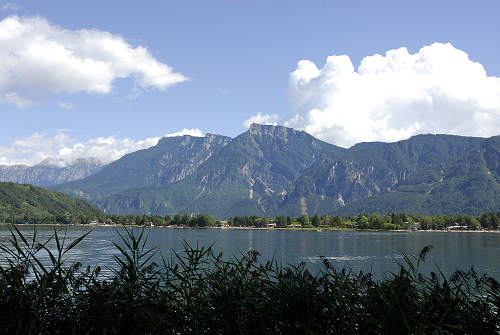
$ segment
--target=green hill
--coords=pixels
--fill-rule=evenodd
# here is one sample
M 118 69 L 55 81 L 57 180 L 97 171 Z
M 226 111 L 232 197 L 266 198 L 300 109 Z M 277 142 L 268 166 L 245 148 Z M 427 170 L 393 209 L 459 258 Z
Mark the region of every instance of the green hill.
M 61 216 L 68 217 L 68 218 L 82 216 L 97 216 L 102 214 L 102 211 L 85 200 L 79 199 L 75 199 L 65 194 L 46 190 L 32 185 L 0 182 L 0 222 L 12 222 L 12 218 L 19 217 L 33 219 L 38 219 Z

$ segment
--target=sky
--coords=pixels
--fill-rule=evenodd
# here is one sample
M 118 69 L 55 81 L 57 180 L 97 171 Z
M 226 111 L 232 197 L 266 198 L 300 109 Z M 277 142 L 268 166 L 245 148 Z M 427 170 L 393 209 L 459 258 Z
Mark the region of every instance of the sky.
M 78 1 L 36 1 L 0 2 L 0 164 L 35 164 L 50 156 L 69 162 L 77 158 L 96 157 L 104 161 L 116 160 L 125 153 L 152 146 L 163 136 L 190 134 L 196 136 L 212 133 L 235 136 L 245 131 L 252 122 L 283 125 L 306 131 L 327 142 L 344 147 L 363 141 L 396 141 L 421 133 L 444 133 L 472 136 L 500 136 L 500 28 L 500 1 L 151 1 Z

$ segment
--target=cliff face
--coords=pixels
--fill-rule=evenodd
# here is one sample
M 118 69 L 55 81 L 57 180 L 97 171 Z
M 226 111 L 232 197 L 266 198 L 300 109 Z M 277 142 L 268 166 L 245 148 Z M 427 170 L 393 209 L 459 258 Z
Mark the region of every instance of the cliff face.
M 208 134 L 204 137 L 195 137 L 187 135 L 183 136 L 162 138 L 156 146 L 128 154 L 106 166 L 98 172 L 82 180 L 58 186 L 53 188 L 72 195 L 95 200 L 130 189 L 141 187 L 151 187 L 169 184 L 182 180 L 193 173 L 197 168 L 230 142 L 231 138 L 218 135 Z
M 461 212 L 475 213 L 500 207 L 500 189 L 499 136 L 488 139 L 443 135 L 419 135 L 406 140 L 393 143 L 360 143 L 347 150 L 321 141 L 304 132 L 280 126 L 264 126 L 254 124 L 244 133 L 233 139 L 212 134 L 201 138 L 187 136 L 162 139 L 157 146 L 130 154 L 110 164 L 97 173 L 81 180 L 53 188 L 89 199 L 109 213 L 136 213 L 165 214 L 189 212 L 206 213 L 219 217 L 238 215 L 293 215 L 321 213 L 341 213 L 401 211 L 414 211 L 428 214 Z
M 100 170 L 104 166 L 99 160 L 90 158 L 79 159 L 67 166 L 58 161 L 47 159 L 32 167 L 23 165 L 5 166 L 0 166 L 0 181 L 7 182 L 12 182 L 24 184 L 30 184 L 40 186 L 45 186 L 63 183 L 84 178 Z

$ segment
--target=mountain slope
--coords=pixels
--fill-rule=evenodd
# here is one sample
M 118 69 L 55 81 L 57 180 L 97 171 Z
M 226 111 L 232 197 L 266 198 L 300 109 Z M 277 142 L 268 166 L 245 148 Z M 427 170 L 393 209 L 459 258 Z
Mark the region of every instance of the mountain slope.
M 499 136 L 488 139 L 446 135 L 420 135 L 394 143 L 360 143 L 346 150 L 321 141 L 304 132 L 280 126 L 265 126 L 253 124 L 249 130 L 233 139 L 210 134 L 203 138 L 181 137 L 164 139 L 155 147 L 130 154 L 104 168 L 99 172 L 82 180 L 53 187 L 71 194 L 88 198 L 109 213 L 137 213 L 160 214 L 189 212 L 208 213 L 217 217 L 227 217 L 237 215 L 295 215 L 321 213 L 343 213 L 401 211 L 412 211 L 429 214 L 440 213 L 477 213 L 487 210 L 498 210 L 500 206 L 497 187 L 500 174 Z
M 73 216 L 82 215 L 98 215 L 103 212 L 83 199 L 74 199 L 63 193 L 49 191 L 32 185 L 0 182 L 0 222 L 5 218 L 15 215 L 25 215 L 29 217 L 37 216 L 64 215 L 68 214 Z
M 500 207 L 500 137 L 496 136 L 485 140 L 476 147 L 462 157 L 456 159 L 443 166 L 440 172 L 429 170 L 421 170 L 398 187 L 395 191 L 382 194 L 366 199 L 355 201 L 350 203 L 337 212 L 341 214 L 352 214 L 362 212 L 412 212 L 426 214 L 444 213 L 442 214 L 469 213 L 477 214 L 487 211 L 497 211 Z
M 393 143 L 383 143 L 379 142 L 358 144 L 346 151 L 344 157 L 340 160 L 324 159 L 319 161 L 297 181 L 295 190 L 282 205 L 281 213 L 297 213 L 297 208 L 306 206 L 312 213 L 334 212 L 348 203 L 354 202 L 360 199 L 367 199 L 383 193 L 394 191 L 402 185 L 413 183 L 431 182 L 439 179 L 445 166 L 478 146 L 484 139 L 445 135 L 419 135 L 406 140 Z
M 248 131 L 233 139 L 230 143 L 199 167 L 194 174 L 177 183 L 160 187 L 140 189 L 118 194 L 98 204 L 110 212 L 126 212 L 137 213 L 149 210 L 151 214 L 175 211 L 209 212 L 216 216 L 224 216 L 228 214 L 270 214 L 276 210 L 287 194 L 293 189 L 295 180 L 310 167 L 316 158 L 324 154 L 335 156 L 342 154 L 346 150 L 319 140 L 304 132 L 282 127 L 252 125 Z
M 53 189 L 77 196 L 96 201 L 110 195 L 134 188 L 169 184 L 183 179 L 194 172 L 198 167 L 215 153 L 230 142 L 231 138 L 218 135 L 208 134 L 204 137 L 195 137 L 187 135 L 178 137 L 170 137 L 162 138 L 155 147 L 128 154 L 118 160 L 111 163 L 98 172 L 82 180 L 51 187 Z

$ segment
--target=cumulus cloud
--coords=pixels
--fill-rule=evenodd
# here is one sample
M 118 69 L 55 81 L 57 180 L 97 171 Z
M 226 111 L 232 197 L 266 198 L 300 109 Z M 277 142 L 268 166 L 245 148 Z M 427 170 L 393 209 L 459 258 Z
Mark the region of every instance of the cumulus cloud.
M 277 125 L 277 122 L 276 122 L 279 118 L 280 117 L 276 114 L 263 114 L 259 112 L 259 113 L 251 117 L 243 122 L 243 126 L 247 128 L 248 128 L 254 123 L 268 125 Z
M 164 135 L 164 137 L 172 137 L 188 135 L 196 137 L 202 137 L 204 136 L 202 132 L 199 128 L 195 128 L 189 129 L 184 128 L 183 130 L 176 132 Z
M 73 104 L 72 103 L 59 101 L 58 104 L 60 108 L 67 110 L 71 110 L 75 108 L 75 105 Z
M 288 97 L 291 107 L 291 113 L 281 121 L 284 125 L 304 130 L 328 142 L 347 147 L 362 141 L 396 141 L 420 133 L 443 133 L 474 136 L 491 136 L 500 134 L 500 77 L 488 76 L 482 64 L 470 60 L 467 54 L 449 44 L 436 43 L 424 47 L 414 54 L 409 53 L 405 47 L 388 51 L 383 55 L 376 55 L 364 57 L 356 71 L 348 55 L 329 56 L 325 65 L 320 69 L 310 60 L 301 60 L 289 79 Z
M 48 136 L 42 133 L 36 133 L 28 137 L 19 139 L 8 145 L 4 146 L 0 146 L 0 165 L 12 165 L 17 164 L 34 165 L 48 158 L 67 164 L 79 158 L 87 158 L 91 157 L 96 158 L 106 163 L 116 160 L 128 153 L 151 147 L 157 144 L 161 137 L 153 137 L 140 140 L 135 140 L 128 138 L 118 138 L 114 136 L 93 138 L 85 141 L 77 141 L 66 133 L 61 131 L 52 136 Z M 203 133 L 197 128 L 191 129 L 184 129 L 178 132 L 167 134 L 163 137 L 168 137 L 188 135 L 202 137 Z
M 10 16 L 0 21 L 0 102 L 13 102 L 20 107 L 18 102 L 4 98 L 8 94 L 14 94 L 20 99 L 26 102 L 44 94 L 65 92 L 70 93 L 82 92 L 108 94 L 112 89 L 114 79 L 132 77 L 135 84 L 142 89 L 153 89 L 164 90 L 173 85 L 188 80 L 182 74 L 174 72 L 172 68 L 154 58 L 145 46 L 133 47 L 121 37 L 107 32 L 95 29 L 67 30 L 52 24 L 42 17 L 28 17 Z

